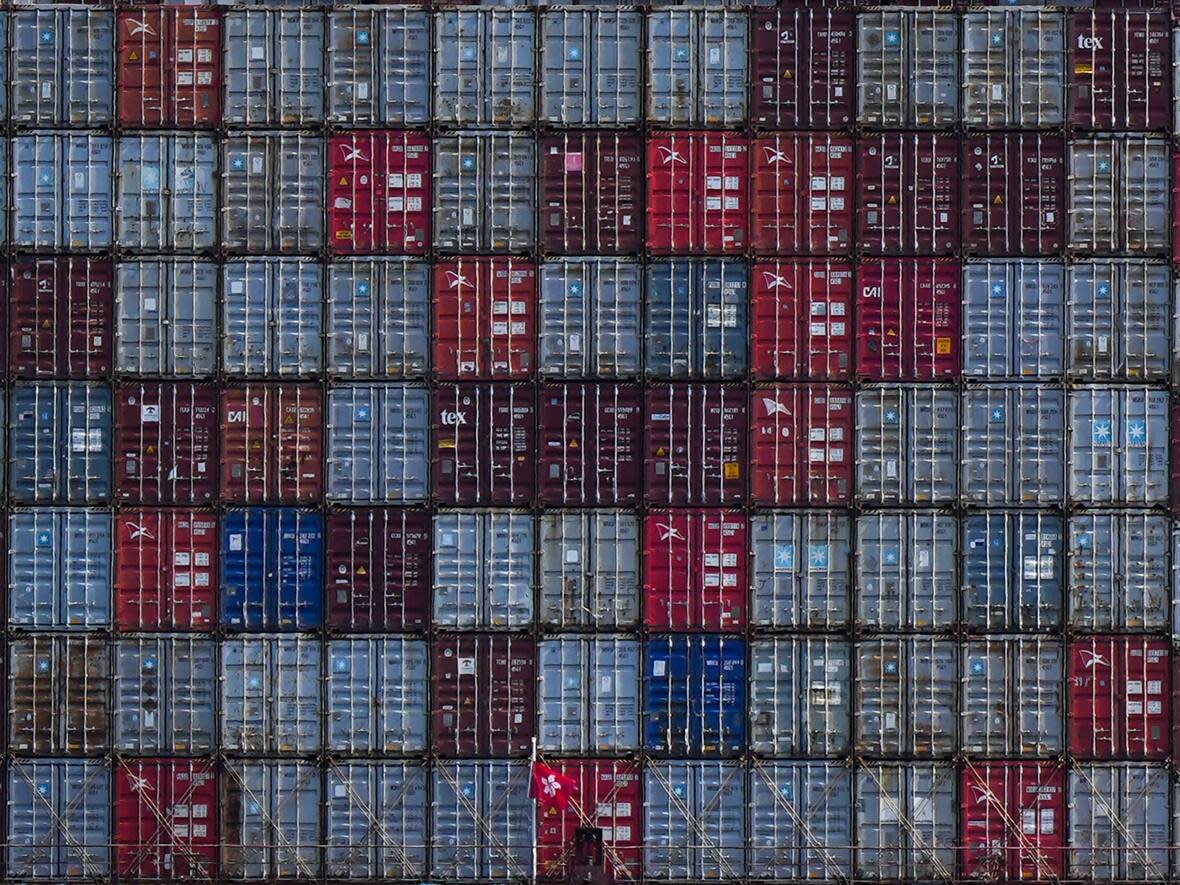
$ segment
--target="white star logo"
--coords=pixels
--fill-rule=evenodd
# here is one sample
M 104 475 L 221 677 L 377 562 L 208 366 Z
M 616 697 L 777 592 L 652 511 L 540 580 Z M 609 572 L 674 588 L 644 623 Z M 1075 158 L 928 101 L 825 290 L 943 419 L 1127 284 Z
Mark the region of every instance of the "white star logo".
M 768 416 L 778 414 L 789 416 L 791 413 L 788 407 L 780 403 L 776 400 L 768 397 L 763 397 L 762 400 Z
M 764 148 L 766 156 L 766 161 L 771 164 L 776 164 L 780 162 L 788 162 L 788 157 L 780 150 L 768 146 Z
M 1093 668 L 1098 665 L 1110 666 L 1110 662 L 1102 655 L 1091 651 L 1082 650 L 1083 663 L 1086 668 Z
M 368 158 L 362 153 L 360 148 L 355 145 L 349 145 L 345 144 L 341 146 L 343 154 L 343 161 L 347 162 L 354 160 L 359 160 L 367 162 Z
M 763 271 L 764 280 L 767 287 L 773 289 L 787 285 L 786 279 L 782 276 L 771 272 Z
M 130 36 L 134 36 L 140 34 L 145 34 L 155 36 L 156 32 L 144 21 L 128 20 L 130 27 Z
M 657 527 L 660 531 L 660 540 L 663 541 L 673 539 L 685 540 L 684 536 L 674 527 L 669 524 L 657 524 Z
M 130 540 L 135 540 L 142 537 L 154 541 L 155 537 L 147 527 L 136 523 L 129 523 L 130 536 Z
M 460 273 L 449 271 L 445 271 L 448 280 L 449 286 L 452 289 L 470 285 L 468 279 Z
M 685 162 L 683 155 L 678 151 L 671 148 L 661 146 L 657 146 L 657 149 L 660 153 L 662 160 L 665 165 L 671 164 L 677 162 Z

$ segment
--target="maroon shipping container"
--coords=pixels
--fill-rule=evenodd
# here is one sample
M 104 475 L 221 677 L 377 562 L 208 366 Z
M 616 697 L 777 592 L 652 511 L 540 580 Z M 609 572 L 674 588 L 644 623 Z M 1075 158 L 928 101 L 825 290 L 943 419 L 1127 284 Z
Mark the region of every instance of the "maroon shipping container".
M 965 143 L 965 192 L 966 208 L 962 244 L 967 251 L 987 255 L 1033 255 L 1056 254 L 1064 241 L 1067 206 L 1065 178 L 1065 141 L 1059 136 L 1035 134 L 997 134 L 969 137 Z
M 719 384 L 670 383 L 649 385 L 646 392 L 648 411 L 646 466 L 646 496 L 650 503 L 668 505 L 717 505 L 741 501 L 745 495 L 745 472 L 748 423 L 745 391 L 739 387 Z
M 754 251 L 760 254 L 846 254 L 851 249 L 853 232 L 852 184 L 854 177 L 853 143 L 851 137 L 826 133 L 809 134 L 777 134 L 756 139 L 752 145 L 752 237 Z
M 748 589 L 748 527 L 746 517 L 740 511 L 710 510 L 651 511 L 645 518 L 644 588 L 645 596 L 644 622 L 649 629 L 679 631 L 702 630 L 741 630 L 746 624 L 746 597 Z
M 853 481 L 854 401 L 851 388 L 832 385 L 779 384 L 755 387 L 752 397 L 752 498 L 759 503 L 781 505 L 836 505 L 850 502 Z
M 647 199 L 646 242 L 650 251 L 657 254 L 680 253 L 741 253 L 747 248 L 749 168 L 747 138 L 733 132 L 664 132 L 649 137 L 647 149 Z
M 852 364 L 852 323 L 853 279 L 852 266 L 847 261 L 776 261 L 755 263 L 751 269 L 752 315 L 751 345 L 754 376 L 758 378 L 843 379 L 850 377 Z
M 451 379 L 466 378 L 508 379 L 529 377 L 536 363 L 536 325 L 537 275 L 534 263 L 510 258 L 461 258 L 436 264 L 434 277 L 435 370 L 438 377 Z
M 961 829 L 962 849 L 961 870 L 965 877 L 998 881 L 1044 880 L 1062 878 L 1065 874 L 1065 832 L 1067 817 L 1064 768 L 1056 763 L 992 762 L 973 763 L 969 761 L 963 767 L 960 802 L 963 816 Z
M 118 875 L 125 879 L 169 880 L 182 879 L 208 879 L 216 876 L 220 834 L 218 819 L 219 797 L 215 762 L 205 759 L 170 758 L 166 759 L 122 759 L 116 763 L 114 775 L 114 841 Z
M 857 375 L 872 380 L 933 380 L 956 377 L 960 370 L 960 346 L 961 268 L 959 262 L 943 259 L 872 259 L 861 262 L 858 270 L 859 281 L 857 351 Z
M 852 121 L 855 92 L 855 17 L 852 12 L 813 7 L 782 6 L 775 10 L 761 10 L 753 13 L 751 40 L 751 118 L 756 125 L 780 129 L 837 128 L 846 126 Z
M 535 432 L 535 405 L 533 389 L 529 384 L 463 384 L 438 384 L 435 394 L 434 434 L 436 450 L 433 468 L 433 484 L 437 501 L 458 504 L 506 505 L 531 502 L 535 489 L 534 468 L 536 457 Z
M 114 568 L 115 628 L 124 631 L 212 631 L 216 616 L 215 608 L 218 583 L 218 520 L 214 512 L 176 509 L 138 509 L 120 511 L 115 518 Z
M 332 137 L 329 147 L 328 192 L 329 206 L 329 247 L 337 253 L 385 253 L 426 254 L 430 238 L 431 200 L 431 145 L 427 135 L 405 131 L 361 131 Z
M 432 643 L 431 692 L 432 751 L 445 756 L 522 756 L 530 753 L 535 721 L 535 644 L 531 638 L 504 634 L 439 635 Z
M 542 879 L 566 881 L 574 859 L 570 848 L 580 827 L 587 825 L 600 828 L 603 833 L 603 865 L 611 881 L 634 881 L 639 877 L 643 812 L 641 773 L 638 763 L 629 760 L 607 759 L 555 760 L 550 763 L 560 772 L 574 780 L 577 802 L 569 804 L 565 809 L 537 804 L 537 875 Z
M 94 378 L 106 376 L 112 364 L 114 333 L 113 267 L 109 260 L 85 258 L 59 258 L 18 262 L 12 268 L 9 307 L 8 371 L 19 377 Z
M 857 234 L 859 247 L 867 252 L 882 254 L 926 254 L 953 253 L 959 246 L 960 143 L 956 137 L 936 134 L 907 134 L 893 133 L 861 138 L 858 143 L 860 165 L 857 184 L 858 214 Z
M 402 508 L 352 508 L 330 512 L 326 519 L 326 620 L 330 627 L 352 631 L 412 630 L 426 627 L 430 619 L 432 529 L 430 515 L 424 511 Z
M 218 399 L 216 386 L 206 384 L 150 382 L 118 385 L 115 394 L 115 474 L 116 496 L 121 501 L 152 504 L 198 504 L 210 502 L 216 497 L 217 475 Z
M 1069 649 L 1069 741 L 1071 753 L 1084 758 L 1117 759 L 1163 758 L 1168 754 L 1171 736 L 1170 717 L 1171 704 L 1170 689 L 1171 665 L 1168 641 L 1148 638 L 1100 636 L 1075 641 Z
M 1075 127 L 1116 131 L 1166 129 L 1171 111 L 1170 21 L 1167 11 L 1131 12 L 1079 12 L 1070 16 L 1069 81 L 1070 121 Z
M 604 506 L 637 503 L 642 481 L 642 431 L 643 395 L 639 385 L 620 384 L 570 383 L 545 385 L 541 388 L 540 419 L 540 498 L 543 504 Z
M 323 494 L 323 396 L 321 388 L 311 385 L 279 384 L 253 384 L 228 387 L 222 393 L 221 418 L 221 493 L 224 500 L 239 503 L 316 502 Z
M 541 242 L 543 251 L 552 254 L 607 254 L 636 252 L 642 244 L 643 153 L 641 140 L 636 136 L 617 133 L 586 133 L 571 131 L 541 138 L 540 172 L 541 208 Z
M 131 126 L 215 127 L 221 123 L 222 59 L 222 12 L 205 6 L 157 9 L 142 7 L 120 11 L 118 18 L 118 103 L 120 124 Z

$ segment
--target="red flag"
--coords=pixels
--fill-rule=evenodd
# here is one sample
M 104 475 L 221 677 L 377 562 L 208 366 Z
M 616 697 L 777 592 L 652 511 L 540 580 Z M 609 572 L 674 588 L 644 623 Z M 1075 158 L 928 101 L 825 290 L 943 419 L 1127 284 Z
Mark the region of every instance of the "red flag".
M 564 811 L 568 806 L 577 785 L 575 779 L 541 762 L 534 762 L 529 794 L 541 807 L 542 811 L 555 806 Z

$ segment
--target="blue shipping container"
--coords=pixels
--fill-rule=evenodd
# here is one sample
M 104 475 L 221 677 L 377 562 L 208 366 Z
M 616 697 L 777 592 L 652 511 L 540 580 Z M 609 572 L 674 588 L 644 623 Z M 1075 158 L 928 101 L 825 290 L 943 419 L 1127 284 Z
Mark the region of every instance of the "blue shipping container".
M 239 630 L 312 629 L 321 626 L 323 619 L 322 588 L 323 519 L 321 515 L 297 508 L 247 508 L 227 513 L 222 523 L 222 616 L 224 625 Z
M 14 501 L 33 503 L 101 502 L 110 499 L 112 492 L 112 395 L 109 387 L 96 384 L 74 383 L 19 384 L 13 388 L 9 448 L 11 458 L 10 495 Z
M 745 745 L 746 719 L 746 645 L 744 640 L 717 635 L 695 636 L 668 636 L 651 637 L 646 647 L 644 745 L 647 750 L 670 753 L 717 755 L 743 751 Z

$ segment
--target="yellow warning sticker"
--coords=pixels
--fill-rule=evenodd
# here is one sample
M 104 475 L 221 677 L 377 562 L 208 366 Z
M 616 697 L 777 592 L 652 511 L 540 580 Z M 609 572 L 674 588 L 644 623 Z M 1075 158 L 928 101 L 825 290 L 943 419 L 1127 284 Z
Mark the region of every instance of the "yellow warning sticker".
M 725 462 L 723 469 L 723 475 L 726 480 L 737 480 L 740 476 L 740 465 L 736 462 Z
M 939 355 L 949 355 L 951 352 L 951 339 L 948 337 L 940 337 L 936 339 L 936 353 Z

